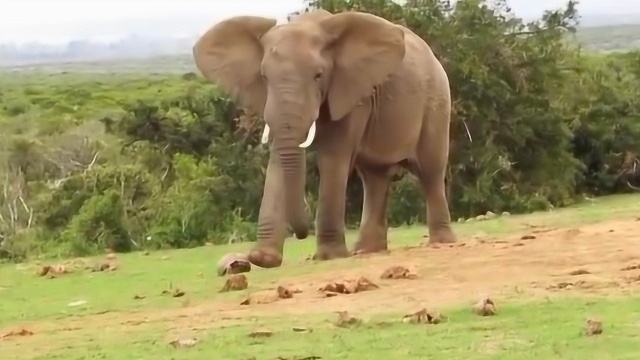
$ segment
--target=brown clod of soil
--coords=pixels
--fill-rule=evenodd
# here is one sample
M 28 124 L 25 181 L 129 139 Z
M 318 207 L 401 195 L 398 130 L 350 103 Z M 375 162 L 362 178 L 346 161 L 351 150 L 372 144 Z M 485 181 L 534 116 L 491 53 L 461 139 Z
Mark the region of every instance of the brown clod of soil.
M 416 279 L 417 275 L 411 272 L 410 270 L 403 266 L 392 266 L 383 272 L 380 279 Z
M 219 292 L 239 291 L 247 289 L 248 283 L 246 276 L 243 274 L 233 274 L 226 279 L 225 283 L 222 288 Z
M 485 297 L 475 304 L 473 308 L 473 312 L 481 316 L 492 316 L 496 314 L 497 310 L 495 304 L 490 298 L 486 297 Z
M 338 317 L 335 323 L 336 326 L 341 327 L 347 327 L 355 325 L 359 325 L 363 322 L 361 320 L 357 318 L 352 316 L 346 311 L 337 311 Z
M 147 298 L 143 295 L 135 295 L 133 298 L 133 299 L 138 300 L 144 299 Z
M 282 299 L 288 299 L 293 297 L 293 292 L 287 288 L 283 286 L 278 286 L 276 290 L 279 298 Z
M 49 265 L 43 266 L 39 273 L 39 276 L 44 277 L 42 276 L 46 276 L 49 278 L 55 278 L 61 275 L 66 274 L 71 272 L 65 265 L 61 264 L 55 264 L 53 265 Z
M 587 319 L 585 326 L 585 331 L 586 335 L 590 336 L 602 334 L 603 330 L 602 323 L 600 320 L 594 319 Z
M 222 257 L 219 261 L 217 265 L 217 275 L 222 276 L 229 274 L 237 274 L 241 273 L 250 272 L 251 268 L 251 264 L 245 254 L 237 253 L 231 253 Z
M 117 269 L 117 266 L 115 262 L 109 261 L 105 261 L 107 262 L 98 263 L 91 266 L 89 268 L 92 272 L 96 272 L 113 271 Z
M 21 330 L 14 331 L 4 334 L 0 336 L 0 340 L 3 340 L 7 338 L 13 337 L 17 337 L 32 336 L 33 332 L 30 331 L 25 329 L 21 329 Z
M 246 305 L 267 304 L 272 303 L 278 301 L 279 297 L 277 294 L 269 293 L 256 293 L 250 295 L 244 300 L 239 305 Z
M 184 296 L 186 293 L 183 291 L 177 288 L 176 288 L 172 290 L 171 289 L 167 290 L 165 290 L 161 293 L 164 295 L 170 295 L 175 298 L 178 298 Z
M 359 292 L 377 289 L 379 288 L 378 286 L 366 278 L 361 276 L 358 280 L 346 280 L 335 282 L 329 283 L 318 290 L 322 291 L 328 298 L 334 296 L 338 294 L 353 294 Z
M 169 344 L 175 348 L 187 348 L 195 346 L 198 342 L 195 338 L 182 338 L 180 339 L 175 339 L 169 342 Z
M 640 270 L 640 264 L 636 264 L 634 265 L 630 265 L 625 267 L 620 270 L 622 271 L 627 271 Z
M 433 311 L 429 311 L 425 308 L 424 308 L 414 313 L 405 315 L 402 320 L 406 323 L 417 324 L 439 324 L 447 319 L 441 314 L 437 312 Z
M 249 337 L 256 338 L 272 337 L 273 333 L 271 330 L 265 329 L 262 329 L 251 332 L 249 335 Z
M 299 333 L 312 332 L 312 330 L 308 328 L 304 327 L 294 327 L 291 329 L 295 332 Z
M 532 235 L 525 235 L 520 238 L 522 240 L 531 240 L 536 239 L 536 236 Z
M 570 272 L 569 271 L 569 275 L 574 276 L 584 275 L 591 274 L 591 272 L 585 269 L 577 269 Z

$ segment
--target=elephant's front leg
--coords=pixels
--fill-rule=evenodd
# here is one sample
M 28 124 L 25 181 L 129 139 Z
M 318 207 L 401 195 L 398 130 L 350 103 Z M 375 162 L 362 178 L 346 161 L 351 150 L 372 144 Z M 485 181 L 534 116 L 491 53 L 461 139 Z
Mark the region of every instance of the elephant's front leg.
M 327 260 L 346 257 L 350 255 L 347 249 L 345 239 L 345 211 L 347 182 L 351 166 L 351 153 L 318 152 L 318 164 L 320 175 L 319 195 L 316 216 L 316 227 L 317 249 L 314 259 Z
M 283 252 L 284 240 L 287 235 L 287 227 L 283 202 L 283 186 L 282 171 L 278 155 L 272 152 L 270 156 L 265 179 L 264 191 L 259 214 L 258 233 L 258 239 L 248 258 L 251 263 L 257 266 L 265 268 L 271 268 L 280 266 L 283 259 Z

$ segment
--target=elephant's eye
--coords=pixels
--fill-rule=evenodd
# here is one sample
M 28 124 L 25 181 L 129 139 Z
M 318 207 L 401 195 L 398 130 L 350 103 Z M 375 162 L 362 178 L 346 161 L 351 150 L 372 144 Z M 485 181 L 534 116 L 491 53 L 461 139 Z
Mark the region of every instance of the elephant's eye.
M 322 72 L 319 72 L 315 74 L 314 79 L 317 81 L 321 79 L 322 77 Z

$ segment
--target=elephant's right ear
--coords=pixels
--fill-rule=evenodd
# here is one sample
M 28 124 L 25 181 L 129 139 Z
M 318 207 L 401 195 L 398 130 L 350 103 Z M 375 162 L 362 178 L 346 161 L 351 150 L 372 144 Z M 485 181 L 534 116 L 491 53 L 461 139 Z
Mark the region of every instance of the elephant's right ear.
M 249 108 L 256 113 L 262 115 L 266 101 L 266 87 L 260 75 L 260 66 L 263 55 L 263 48 L 259 39 L 276 24 L 276 20 L 262 17 L 248 16 L 239 16 L 222 21 L 214 26 L 198 39 L 193 49 L 193 54 L 196 66 L 206 79 L 217 84 L 236 101 Z

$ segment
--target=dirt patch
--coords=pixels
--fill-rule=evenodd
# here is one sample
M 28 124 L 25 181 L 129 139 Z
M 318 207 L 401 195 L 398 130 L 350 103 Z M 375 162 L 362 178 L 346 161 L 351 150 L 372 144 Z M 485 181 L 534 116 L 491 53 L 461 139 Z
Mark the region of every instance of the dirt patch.
M 253 318 L 344 311 L 361 316 L 392 311 L 410 313 L 421 308 L 439 308 L 458 305 L 472 306 L 482 294 L 490 294 L 501 303 L 516 298 L 559 296 L 566 293 L 599 294 L 625 293 L 640 288 L 640 221 L 615 221 L 586 226 L 579 229 L 552 229 L 536 228 L 491 241 L 470 241 L 437 248 L 421 247 L 393 250 L 390 254 L 370 256 L 360 267 L 278 279 L 279 288 L 263 289 L 275 298 L 273 302 L 253 302 L 241 306 L 237 300 L 213 301 L 176 309 L 152 309 L 135 313 L 112 313 L 27 325 L 36 333 L 68 332 L 77 329 L 101 328 L 122 329 L 123 333 L 132 331 L 132 325 L 150 325 L 156 323 L 171 323 L 173 329 L 207 329 L 248 321 Z M 327 297 L 318 289 L 345 279 L 358 279 L 363 278 L 376 279 L 376 291 L 366 291 L 337 296 Z M 406 268 L 416 272 L 411 281 L 400 281 L 394 278 L 409 272 Z M 295 296 L 279 296 L 283 289 L 295 289 Z M 381 276 L 387 269 L 389 274 L 401 274 Z

